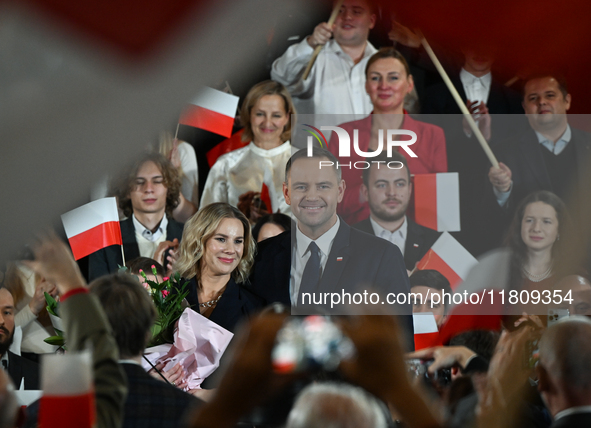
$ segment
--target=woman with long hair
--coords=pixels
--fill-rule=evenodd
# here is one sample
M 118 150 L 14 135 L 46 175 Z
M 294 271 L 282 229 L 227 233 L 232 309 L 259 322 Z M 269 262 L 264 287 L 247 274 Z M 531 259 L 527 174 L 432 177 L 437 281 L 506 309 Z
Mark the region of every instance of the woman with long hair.
M 373 105 L 373 113 L 366 118 L 340 125 L 351 137 L 353 142 L 354 130 L 358 132 L 359 149 L 364 152 L 372 152 L 380 149 L 385 152 L 388 130 L 402 129 L 412 131 L 417 135 L 417 141 L 408 147 L 417 157 L 412 156 L 400 146 L 397 151 L 406 157 L 409 169 L 412 174 L 447 172 L 447 158 L 444 131 L 437 126 L 415 120 L 404 110 L 404 99 L 414 89 L 414 83 L 407 61 L 395 48 L 381 48 L 370 58 L 366 67 L 366 89 Z M 362 179 L 362 171 L 354 168 L 355 163 L 367 160 L 351 148 L 349 157 L 340 157 L 338 139 L 334 135 L 329 144 L 329 149 L 337 158 L 342 166 L 350 163 L 352 167 L 342 167 L 342 175 L 347 187 L 344 198 L 337 211 L 348 224 L 355 224 L 369 217 L 369 207 L 361 191 Z M 409 136 L 402 136 L 401 140 L 409 140 Z
M 174 266 L 174 271 L 179 272 L 182 277 L 189 280 L 189 293 L 187 300 L 193 309 L 229 331 L 233 331 L 238 321 L 262 306 L 260 299 L 240 285 L 247 281 L 254 259 L 255 245 L 248 220 L 238 209 L 226 203 L 215 203 L 204 207 L 185 224 L 177 261 Z
M 564 202 L 552 192 L 546 191 L 536 191 L 523 199 L 516 212 L 508 232 L 506 242 L 511 252 L 511 257 L 509 285 L 512 290 L 525 291 L 531 299 L 533 290 L 540 292 L 553 289 L 554 285 L 565 272 L 561 272 L 558 260 L 564 240 L 564 235 L 570 221 Z M 512 305 L 511 314 L 518 315 L 524 311 L 530 314 L 546 315 L 547 306 L 540 304 L 529 304 L 521 305 L 522 298 L 518 306 Z
M 238 207 L 240 202 L 247 200 L 248 204 L 241 203 L 240 208 L 254 224 L 259 217 L 267 213 L 280 211 L 287 214 L 291 212 L 283 197 L 282 188 L 284 177 L 285 164 L 291 155 L 291 145 L 289 141 L 292 125 L 291 116 L 296 113 L 290 94 L 284 86 L 274 81 L 264 81 L 251 88 L 242 105 L 240 117 L 244 130 L 242 137 L 243 141 L 251 141 L 248 145 L 221 156 L 213 166 L 208 175 L 201 201 L 201 207 L 214 202 L 225 202 Z M 271 207 L 262 207 L 260 195 L 264 184 L 268 189 Z

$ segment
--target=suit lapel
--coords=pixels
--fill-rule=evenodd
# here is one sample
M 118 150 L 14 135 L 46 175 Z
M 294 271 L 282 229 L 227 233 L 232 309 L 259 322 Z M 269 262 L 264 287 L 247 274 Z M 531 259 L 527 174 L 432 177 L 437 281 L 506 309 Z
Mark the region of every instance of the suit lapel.
M 139 248 L 136 240 L 132 217 L 130 217 L 124 221 L 120 223 L 121 227 L 122 240 L 126 261 L 132 260 L 140 256 L 139 252 Z
M 488 98 L 487 107 L 490 114 L 495 114 L 506 111 L 504 98 L 503 94 L 503 90 L 499 83 L 492 79 Z
M 336 289 L 342 274 L 349 260 L 349 251 L 350 227 L 340 218 L 340 225 L 335 238 L 323 272 L 323 274 L 319 284 L 319 290 L 328 292 Z
M 285 232 L 280 247 L 280 251 L 277 252 L 274 257 L 274 270 L 275 282 L 281 286 L 276 287 L 279 291 L 276 301 L 285 302 L 290 302 L 291 300 L 290 289 L 291 267 L 293 251 L 295 251 L 295 233 L 292 231 Z M 294 225 L 292 222 L 292 228 Z
M 539 188 L 548 188 L 553 189 L 543 156 L 540 150 L 541 148 L 534 131 L 532 130 L 523 135 L 519 143 L 519 147 L 535 178 L 540 185 Z
M 13 354 L 8 350 L 8 372 L 12 379 L 15 385 L 15 388 L 19 389 L 23 377 L 22 368 L 21 362 L 19 358 L 14 358 L 15 354 Z
M 415 223 L 411 221 L 407 218 L 407 234 L 405 242 L 405 246 L 404 257 L 407 268 L 412 264 L 411 260 L 418 260 L 418 255 L 422 250 L 424 243 L 424 237 L 421 229 L 417 227 Z M 411 266 L 410 269 L 412 270 L 415 266 Z

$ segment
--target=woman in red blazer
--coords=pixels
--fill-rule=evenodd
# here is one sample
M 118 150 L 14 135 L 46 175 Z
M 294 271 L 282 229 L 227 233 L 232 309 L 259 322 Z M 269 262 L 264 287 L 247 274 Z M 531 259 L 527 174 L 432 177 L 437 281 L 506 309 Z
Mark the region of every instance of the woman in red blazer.
M 353 145 L 353 130 L 358 130 L 359 149 L 365 152 L 378 150 L 379 130 L 383 130 L 384 139 L 383 150 L 386 150 L 386 134 L 388 129 L 401 129 L 413 131 L 417 137 L 416 143 L 406 146 L 418 157 L 411 157 L 402 147 L 398 146 L 398 151 L 407 158 L 408 167 L 412 174 L 447 172 L 447 158 L 444 132 L 440 127 L 415 120 L 405 112 L 403 107 L 405 96 L 412 91 L 414 84 L 405 58 L 393 48 L 382 48 L 369 59 L 366 69 L 366 90 L 370 97 L 373 105 L 373 113 L 365 119 L 349 122 L 339 126 L 349 133 Z M 369 207 L 360 190 L 362 183 L 362 170 L 353 168 L 355 162 L 366 160 L 351 147 L 350 158 L 339 157 L 338 137 L 333 136 L 328 148 L 337 158 L 340 164 L 351 164 L 351 168 L 345 166 L 342 170 L 342 176 L 346 183 L 346 189 L 343 201 L 339 204 L 337 212 L 348 224 L 354 224 L 369 217 Z M 403 135 L 401 140 L 410 139 Z M 363 168 L 363 163 L 357 165 Z

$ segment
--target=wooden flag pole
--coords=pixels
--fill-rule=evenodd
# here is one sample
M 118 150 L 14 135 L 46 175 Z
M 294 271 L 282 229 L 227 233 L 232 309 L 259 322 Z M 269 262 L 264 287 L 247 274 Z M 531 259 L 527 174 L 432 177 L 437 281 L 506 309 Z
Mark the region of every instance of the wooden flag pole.
M 441 76 L 463 114 L 473 132 L 489 160 L 495 168 L 500 168 L 497 160 L 469 111 L 458 92 L 449 78 L 446 72 L 425 38 L 421 33 L 420 35 L 422 44 Z
M 306 80 L 308 77 L 312 67 L 314 64 L 317 57 L 324 45 L 316 46 L 302 77 L 302 80 Z M 344 0 L 338 0 L 336 3 L 334 8 L 329 19 L 328 24 L 331 28 L 334 23 L 339 13 Z
M 126 265 L 126 263 L 125 258 L 123 245 L 121 245 L 121 250 L 123 265 L 121 266 L 125 267 Z

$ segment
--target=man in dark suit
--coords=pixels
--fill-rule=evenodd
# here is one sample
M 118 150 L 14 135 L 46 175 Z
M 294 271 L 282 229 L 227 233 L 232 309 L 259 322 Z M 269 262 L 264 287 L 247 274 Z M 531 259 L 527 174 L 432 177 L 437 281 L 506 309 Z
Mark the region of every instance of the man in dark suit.
M 336 168 L 337 161 L 329 151 L 315 148 L 309 158 L 305 149 L 293 155 L 286 167 L 286 181 L 283 189 L 285 198 L 297 220 L 297 226 L 294 230 L 263 241 L 256 258 L 252 278 L 253 291 L 269 303 L 277 301 L 295 307 L 299 313 L 306 312 L 309 304 L 320 306 L 322 310 L 331 313 L 347 313 L 345 297 L 333 306 L 331 300 L 319 302 L 318 298 L 326 297 L 325 293 L 331 293 L 329 300 L 349 293 L 378 292 L 384 302 L 388 293 L 409 293 L 409 282 L 400 250 L 393 244 L 351 228 L 336 213 L 337 204 L 341 201 L 345 190 L 345 183 L 340 177 L 340 169 Z M 380 304 L 381 309 L 392 309 L 394 313 L 408 314 L 403 322 L 411 323 L 405 327 L 412 333 L 411 308 L 409 304 L 384 306 Z
M 154 259 L 169 269 L 174 259 L 174 254 L 182 237 L 183 225 L 177 222 L 171 217 L 172 211 L 179 203 L 181 182 L 176 170 L 168 160 L 160 154 L 152 153 L 141 158 L 119 182 L 116 188 L 119 206 L 128 218 L 120 223 L 125 259 L 128 262 L 140 256 Z M 119 266 L 124 264 L 120 246 L 116 245 L 99 250 L 89 256 L 89 279 L 92 280 L 106 274 L 117 272 Z
M 153 378 L 141 366 L 143 352 L 150 335 L 150 329 L 156 317 L 156 310 L 146 291 L 134 277 L 124 274 L 116 274 L 99 278 L 90 284 L 91 293 L 98 297 L 114 332 L 121 358 L 120 363 L 127 377 L 129 391 L 124 406 L 124 419 L 123 428 L 142 427 L 176 427 L 180 425 L 187 410 L 200 403 L 198 399 L 174 386 Z
M 538 382 L 538 388 L 544 401 L 554 420 L 550 428 L 581 428 L 591 426 L 591 370 L 589 363 L 591 356 L 591 322 L 586 318 L 567 318 L 548 328 L 544 333 L 539 343 L 539 361 L 536 367 Z
M 520 201 L 531 192 L 539 190 L 551 191 L 571 205 L 569 213 L 577 220 L 579 213 L 573 199 L 588 198 L 588 191 L 581 182 L 591 158 L 591 135 L 571 127 L 566 114 L 570 107 L 571 97 L 567 90 L 565 82 L 549 75 L 539 75 L 528 79 L 524 87 L 523 105 L 531 128 L 525 132 L 507 140 L 495 150 L 500 164 L 499 168 L 491 167 L 488 175 L 490 183 L 488 200 L 492 202 L 491 209 L 495 209 L 502 219 L 502 227 L 506 227 Z
M 427 252 L 439 237 L 439 232 L 417 224 L 405 215 L 412 195 L 412 184 L 410 180 L 410 173 L 405 157 L 397 152 L 393 152 L 390 159 L 383 154 L 369 160 L 374 161 L 369 168 L 363 170 L 363 184 L 361 190 L 370 207 L 370 217 L 352 226 L 364 232 L 383 238 L 397 245 L 403 254 L 407 271 L 412 271 L 417 263 Z M 390 162 L 396 162 L 396 169 L 385 166 Z
M 14 319 L 15 311 L 13 296 L 6 288 L 0 288 L 0 360 L 2 363 L 2 368 L 7 371 L 17 389 L 19 388 L 24 378 L 24 390 L 39 390 L 39 368 L 37 364 L 13 353 L 8 350 L 12 343 L 14 335 L 15 325 Z

